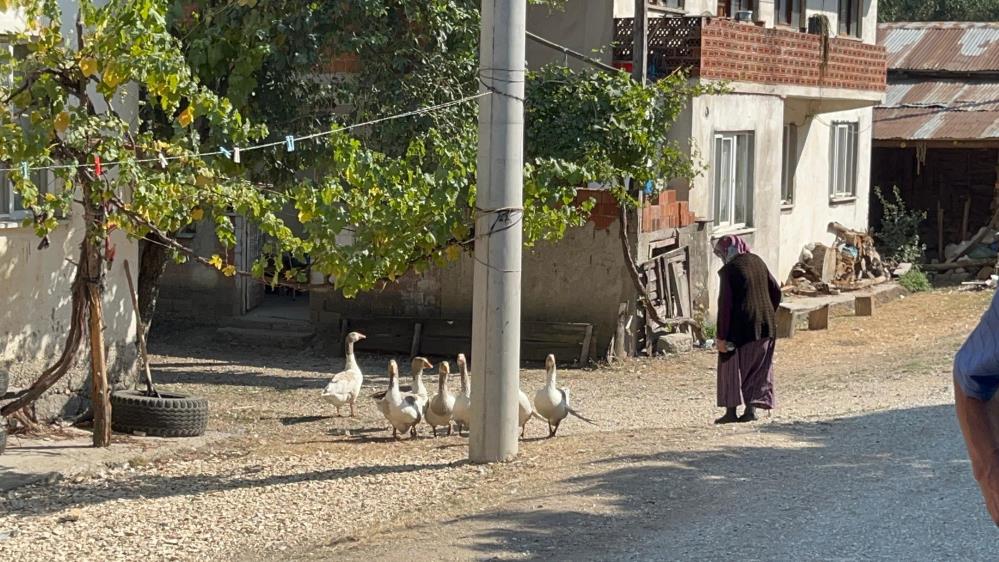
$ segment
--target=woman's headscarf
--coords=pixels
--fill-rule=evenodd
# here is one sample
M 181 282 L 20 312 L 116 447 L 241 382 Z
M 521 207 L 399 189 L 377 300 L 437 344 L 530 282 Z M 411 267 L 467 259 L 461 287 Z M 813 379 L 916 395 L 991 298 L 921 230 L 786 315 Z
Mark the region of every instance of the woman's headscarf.
M 743 238 L 736 235 L 725 235 L 716 242 L 714 251 L 717 256 L 727 263 L 736 257 L 750 252 L 750 248 Z

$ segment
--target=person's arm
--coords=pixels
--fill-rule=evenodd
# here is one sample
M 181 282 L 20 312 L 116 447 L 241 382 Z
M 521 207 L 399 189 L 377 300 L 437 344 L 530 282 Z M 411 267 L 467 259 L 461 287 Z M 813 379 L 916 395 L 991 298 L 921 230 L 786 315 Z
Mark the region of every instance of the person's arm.
M 980 486 L 988 510 L 994 522 L 999 526 L 999 401 L 994 397 L 988 401 L 968 396 L 955 378 L 955 401 L 958 419 L 968 450 L 974 475 Z

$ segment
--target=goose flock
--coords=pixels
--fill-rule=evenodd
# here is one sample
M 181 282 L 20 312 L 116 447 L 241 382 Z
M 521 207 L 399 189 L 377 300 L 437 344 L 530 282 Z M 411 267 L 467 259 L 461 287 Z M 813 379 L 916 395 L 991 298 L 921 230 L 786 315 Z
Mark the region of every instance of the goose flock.
M 417 438 L 420 424 L 425 423 L 430 426 L 434 437 L 438 437 L 438 429 L 445 430 L 448 436 L 455 430 L 461 435 L 468 432 L 471 422 L 471 408 L 469 370 L 465 354 L 458 354 L 456 360 L 460 381 L 460 390 L 456 395 L 451 392 L 449 381 L 451 374 L 450 365 L 446 360 L 438 364 L 437 392 L 431 397 L 423 381 L 423 372 L 434 367 L 425 357 L 414 357 L 411 363 L 412 386 L 400 386 L 398 365 L 395 360 L 390 360 L 388 366 L 389 389 L 371 395 L 378 409 L 390 425 L 394 439 L 409 433 L 411 438 Z M 546 358 L 546 381 L 544 386 L 536 392 L 532 400 L 523 390 L 519 391 L 519 425 L 523 439 L 528 421 L 534 417 L 548 424 L 548 438 L 555 437 L 561 422 L 571 415 L 591 424 L 595 423 L 570 407 L 568 388 L 557 386 L 556 358 L 550 354 Z M 322 398 L 333 404 L 339 418 L 343 406 L 350 406 L 350 417 L 356 417 L 356 405 L 363 383 L 363 375 L 354 355 L 354 344 L 366 338 L 362 333 L 350 332 L 346 339 L 346 360 L 344 370 L 334 375 L 323 391 Z

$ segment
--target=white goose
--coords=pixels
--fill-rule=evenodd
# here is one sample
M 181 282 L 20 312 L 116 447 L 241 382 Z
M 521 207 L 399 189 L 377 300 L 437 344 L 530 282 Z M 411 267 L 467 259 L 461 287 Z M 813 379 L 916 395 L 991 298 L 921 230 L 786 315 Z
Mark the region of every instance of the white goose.
M 545 386 L 537 392 L 534 398 L 534 405 L 537 413 L 549 423 L 549 438 L 554 437 L 561 422 L 570 414 L 588 423 L 595 425 L 593 421 L 584 417 L 571 408 L 569 400 L 569 389 L 556 387 L 557 380 L 555 355 L 549 354 L 546 358 L 546 368 L 547 374 Z
M 451 423 L 455 402 L 455 396 L 451 394 L 448 385 L 448 378 L 450 374 L 450 369 L 447 361 L 442 361 L 439 365 L 438 393 L 432 398 L 427 407 L 425 414 L 426 421 L 432 428 L 434 437 L 437 437 L 436 428 L 439 426 L 446 426 L 449 437 L 452 433 Z
M 423 413 L 414 395 L 403 395 L 399 389 L 398 379 L 399 375 L 397 363 L 392 359 L 388 366 L 389 388 L 382 402 L 386 404 L 384 412 L 386 418 L 393 427 L 393 438 L 398 439 L 398 434 L 409 432 L 413 439 L 417 436 L 416 427 L 423 418 Z
M 355 404 L 363 383 L 363 375 L 354 355 L 354 344 L 367 337 L 357 332 L 350 332 L 346 339 L 346 357 L 344 370 L 334 375 L 322 393 L 322 398 L 335 406 L 338 418 L 341 416 L 341 406 L 350 405 L 351 417 L 356 417 L 356 409 Z
M 423 381 L 423 371 L 433 367 L 433 364 L 429 362 L 426 358 L 420 357 L 415 357 L 411 363 L 411 374 L 413 378 L 412 394 L 416 397 L 420 404 L 421 409 L 425 411 L 426 407 L 429 402 L 429 393 Z
M 469 427 L 471 403 L 470 397 L 469 373 L 466 359 L 463 353 L 457 356 L 457 364 L 459 368 L 461 389 L 459 394 L 455 398 L 453 409 L 452 417 L 457 426 L 459 436 L 463 429 L 467 431 Z

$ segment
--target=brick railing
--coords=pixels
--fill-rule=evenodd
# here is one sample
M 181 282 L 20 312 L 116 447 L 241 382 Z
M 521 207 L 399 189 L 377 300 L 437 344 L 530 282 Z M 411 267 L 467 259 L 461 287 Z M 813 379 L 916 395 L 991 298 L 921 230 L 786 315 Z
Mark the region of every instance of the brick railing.
M 650 19 L 649 41 L 651 76 L 663 76 L 683 67 L 693 76 L 706 79 L 778 85 L 836 88 L 880 92 L 886 89 L 887 56 L 884 48 L 850 39 L 829 38 L 827 53 L 823 47 L 823 37 L 779 28 L 767 28 L 723 18 L 700 17 Z M 630 62 L 632 19 L 618 19 L 616 23 L 616 42 L 615 59 L 622 67 Z

